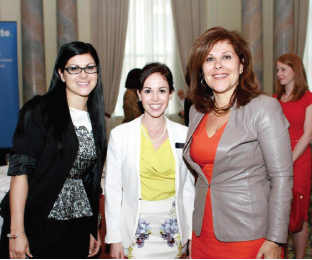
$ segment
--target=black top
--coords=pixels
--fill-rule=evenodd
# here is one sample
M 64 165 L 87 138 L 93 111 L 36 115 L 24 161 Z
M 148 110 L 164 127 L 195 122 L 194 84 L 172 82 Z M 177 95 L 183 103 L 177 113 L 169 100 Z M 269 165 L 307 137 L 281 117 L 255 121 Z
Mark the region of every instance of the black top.
M 36 239 L 52 208 L 69 174 L 77 155 L 79 143 L 71 119 L 64 132 L 62 142 L 58 143 L 51 135 L 46 127 L 46 119 L 42 112 L 44 101 L 41 101 L 32 112 L 31 117 L 27 123 L 25 135 L 19 137 L 15 131 L 13 139 L 13 145 L 11 157 L 16 158 L 10 161 L 10 165 L 12 176 L 16 170 L 20 174 L 27 174 L 29 187 L 27 199 L 25 207 L 25 228 L 31 249 L 40 243 Z M 91 166 L 88 172 L 83 179 L 83 183 L 92 209 L 93 215 L 90 219 L 90 233 L 97 239 L 97 219 L 99 208 L 99 195 L 101 191 L 100 183 L 106 151 L 100 151 L 99 130 L 95 124 L 91 121 L 94 138 L 97 158 L 95 163 Z M 7 230 L 10 221 L 9 204 L 9 197 L 7 193 L 1 204 L 1 214 L 5 220 L 3 230 Z M 69 114 L 69 110 L 63 112 Z

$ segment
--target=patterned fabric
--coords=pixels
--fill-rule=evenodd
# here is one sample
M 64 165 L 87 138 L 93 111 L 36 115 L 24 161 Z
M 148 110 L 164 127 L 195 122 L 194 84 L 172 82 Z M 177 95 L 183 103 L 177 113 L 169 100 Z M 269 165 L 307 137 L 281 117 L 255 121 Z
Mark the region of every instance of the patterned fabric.
M 79 143 L 79 147 L 77 155 L 72 168 L 70 172 L 69 176 L 65 182 L 63 187 L 48 217 L 51 218 L 61 220 L 66 220 L 74 218 L 78 218 L 86 216 L 92 216 L 93 214 L 91 208 L 83 183 L 82 179 L 85 173 L 87 173 L 91 166 L 95 163 L 96 157 L 96 152 L 92 130 L 90 134 L 85 126 L 79 126 L 78 128 L 74 126 L 78 139 Z
M 147 222 L 143 219 L 139 219 L 139 221 L 135 236 L 135 244 L 139 247 L 137 248 L 142 248 L 144 245 L 145 239 L 146 241 L 151 233 L 150 229 L 151 231 L 150 223 L 145 223 Z
M 179 246 L 180 242 L 179 230 L 176 212 L 175 200 L 172 204 L 172 208 L 169 212 L 169 214 L 170 218 L 165 219 L 165 222 L 161 224 L 160 228 L 160 233 L 162 238 L 167 241 L 167 245 L 170 247 L 174 247 L 174 245 Z
M 142 200 L 141 208 L 141 212 L 137 228 L 133 242 L 129 248 L 124 248 L 124 253 L 126 257 L 130 259 L 137 258 L 142 259 L 151 258 L 155 259 L 160 258 L 181 258 L 186 252 L 187 246 L 182 247 L 179 231 L 177 216 L 176 212 L 175 197 L 173 197 L 165 200 L 151 201 Z

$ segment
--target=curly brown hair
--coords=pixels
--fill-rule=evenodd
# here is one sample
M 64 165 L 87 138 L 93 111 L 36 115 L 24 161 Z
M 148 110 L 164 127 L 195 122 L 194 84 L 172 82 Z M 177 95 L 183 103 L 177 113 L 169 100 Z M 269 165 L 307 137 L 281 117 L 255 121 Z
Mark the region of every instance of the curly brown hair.
M 262 93 L 257 79 L 253 70 L 252 57 L 248 42 L 246 41 L 241 33 L 237 31 L 229 31 L 221 27 L 215 27 L 208 30 L 196 40 L 191 50 L 188 62 L 188 71 L 190 75 L 190 97 L 194 104 L 197 111 L 204 113 L 209 113 L 213 110 L 219 114 L 224 114 L 233 106 L 235 101 L 237 101 L 237 107 L 246 105 L 252 99 Z M 203 78 L 203 72 L 202 67 L 209 53 L 215 44 L 219 42 L 224 42 L 224 41 L 232 45 L 233 48 L 238 57 L 240 62 L 243 66 L 243 71 L 239 78 L 239 82 L 232 96 L 229 105 L 223 109 L 217 109 L 214 102 L 212 89 L 208 86 L 204 86 L 200 83 Z
M 296 101 L 302 98 L 302 97 L 308 89 L 309 91 L 306 74 L 302 61 L 298 55 L 294 53 L 286 53 L 277 59 L 275 65 L 278 61 L 290 67 L 291 67 L 294 72 L 295 76 L 294 75 L 295 85 L 292 91 L 292 97 L 291 101 Z M 277 99 L 281 99 L 282 96 L 285 92 L 285 87 L 281 85 L 278 79 L 276 79 L 277 92 L 276 93 Z

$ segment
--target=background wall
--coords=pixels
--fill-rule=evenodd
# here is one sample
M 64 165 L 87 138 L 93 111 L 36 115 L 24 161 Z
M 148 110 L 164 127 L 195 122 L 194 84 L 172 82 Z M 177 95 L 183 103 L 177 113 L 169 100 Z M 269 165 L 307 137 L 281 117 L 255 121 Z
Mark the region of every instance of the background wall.
M 43 0 L 44 28 L 45 54 L 46 80 L 46 85 L 48 89 L 50 82 L 58 50 L 57 49 L 57 17 L 56 0 Z M 0 0 L 0 21 L 17 21 L 18 33 L 18 57 L 19 79 L 20 101 L 21 106 L 23 101 L 22 78 L 22 62 L 21 41 L 22 37 L 21 32 L 21 0 Z M 89 1 L 83 0 L 77 0 L 78 18 L 78 41 L 90 42 L 91 37 L 90 32 L 90 10 Z
M 242 30 L 242 0 L 207 0 L 208 10 L 207 29 L 216 26 L 221 26 L 227 29 L 232 30 Z M 273 58 L 273 9 L 274 1 L 270 0 L 262 0 L 263 6 L 263 72 L 263 88 L 265 93 L 269 95 L 273 95 L 273 84 L 274 74 L 275 68 L 273 67 L 274 63 Z
M 208 9 L 207 28 L 215 26 L 221 26 L 230 29 L 241 30 L 242 26 L 242 4 L 241 0 L 207 0 Z M 49 87 L 52 72 L 57 54 L 57 33 L 56 0 L 43 0 L 44 26 L 46 80 L 46 86 Z M 263 0 L 263 15 L 264 29 L 263 33 L 264 41 L 264 91 L 268 94 L 272 94 L 273 90 L 273 78 L 274 74 L 273 61 L 273 1 L 269 0 Z M 22 103 L 22 84 L 21 61 L 21 0 L 0 0 L 0 21 L 17 21 L 18 29 L 18 52 L 20 99 Z M 86 0 L 77 0 L 78 12 L 78 40 L 90 42 L 91 37 L 90 24 L 90 2 Z

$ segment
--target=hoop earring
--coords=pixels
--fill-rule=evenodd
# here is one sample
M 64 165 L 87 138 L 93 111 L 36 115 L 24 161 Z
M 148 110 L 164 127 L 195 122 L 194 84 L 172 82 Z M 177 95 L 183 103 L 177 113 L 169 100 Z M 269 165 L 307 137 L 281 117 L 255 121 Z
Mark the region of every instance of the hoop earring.
M 206 83 L 204 78 L 200 81 L 202 86 L 207 87 L 208 86 L 207 83 Z M 204 80 L 205 84 L 203 82 Z

